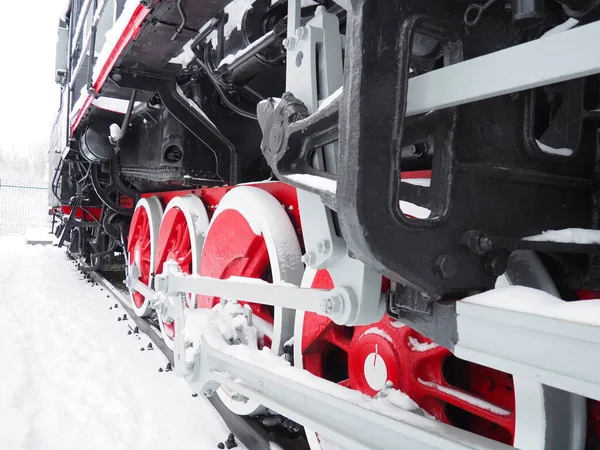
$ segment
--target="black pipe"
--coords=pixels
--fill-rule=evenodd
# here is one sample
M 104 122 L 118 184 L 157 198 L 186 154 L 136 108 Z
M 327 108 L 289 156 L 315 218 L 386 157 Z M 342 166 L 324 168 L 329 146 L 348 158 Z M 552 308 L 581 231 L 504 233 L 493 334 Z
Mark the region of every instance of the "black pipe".
M 220 22 L 222 16 L 214 17 L 204 31 L 197 36 L 194 40 L 191 45 L 192 50 L 196 49 L 200 43 L 204 42 L 208 37 L 214 30 Z
M 279 37 L 273 33 L 271 36 L 265 39 L 252 49 L 252 51 L 245 53 L 231 63 L 226 67 L 231 71 L 233 71 L 240 66 L 276 42 Z
M 96 40 L 97 28 L 97 24 L 93 24 L 93 25 L 90 31 L 91 35 L 91 39 L 90 43 L 88 65 L 88 94 L 92 88 L 93 90 L 93 75 L 94 61 Z M 98 0 L 94 0 L 93 7 L 94 15 L 92 15 L 92 20 L 93 20 L 98 4 Z M 94 95 L 96 94 L 94 91 Z
M 181 22 L 175 33 L 171 39 L 173 41 L 182 33 L 187 23 L 187 16 L 183 7 L 183 0 L 177 0 L 177 6 L 179 13 L 181 17 Z
M 249 119 L 258 120 L 256 114 L 246 111 L 233 104 L 229 99 L 226 94 L 223 90 L 218 81 L 214 75 L 211 67 L 209 67 L 207 61 L 210 56 L 208 53 L 208 46 L 205 49 L 205 58 L 206 62 L 198 58 L 198 63 L 203 70 L 204 70 L 225 104 L 228 107 L 238 114 Z
M 137 94 L 137 90 L 133 89 L 128 106 L 119 134 L 116 138 L 112 138 L 112 135 L 110 138 L 111 143 L 118 146 L 118 144 L 125 136 L 128 129 L 131 117 L 135 102 Z
M 218 31 L 218 49 L 219 63 L 225 56 L 225 40 L 224 27 L 226 22 L 228 18 L 228 14 L 224 13 L 219 22 Z

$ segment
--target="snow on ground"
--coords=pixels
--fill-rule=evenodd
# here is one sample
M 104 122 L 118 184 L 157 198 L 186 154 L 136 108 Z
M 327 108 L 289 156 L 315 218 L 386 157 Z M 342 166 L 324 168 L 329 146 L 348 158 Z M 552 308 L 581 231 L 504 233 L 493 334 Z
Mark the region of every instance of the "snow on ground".
M 108 310 L 116 302 L 100 287 L 89 284 L 66 258 L 63 250 L 47 246 L 26 246 L 23 239 L 0 238 L 0 315 L 4 327 L 0 355 L 0 449 L 13 450 L 74 450 L 84 449 L 138 450 L 213 449 L 226 438 L 228 431 L 222 421 L 202 396 L 193 398 L 187 384 L 172 373 L 159 373 L 157 368 L 166 366 L 166 358 L 158 351 L 139 351 L 150 342 L 145 336 L 126 334 L 133 321 L 116 321 L 124 312 L 122 308 Z

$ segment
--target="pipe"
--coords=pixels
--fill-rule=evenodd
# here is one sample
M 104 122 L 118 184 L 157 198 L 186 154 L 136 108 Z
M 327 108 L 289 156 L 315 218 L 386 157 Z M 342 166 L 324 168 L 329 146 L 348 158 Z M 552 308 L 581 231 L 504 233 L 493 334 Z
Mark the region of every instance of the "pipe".
M 177 6 L 179 13 L 181 17 L 181 22 L 172 38 L 170 39 L 173 41 L 182 33 L 187 23 L 187 16 L 183 7 L 183 0 L 177 0 Z
M 225 104 L 228 107 L 238 114 L 249 119 L 258 120 L 256 114 L 251 113 L 240 108 L 233 104 L 229 99 L 221 87 L 218 81 L 215 77 L 212 71 L 207 62 L 198 59 L 198 63 L 203 70 L 204 70 Z M 210 56 L 208 53 L 208 46 L 205 49 L 205 60 L 207 61 Z
M 125 136 L 128 129 L 132 113 L 136 98 L 137 94 L 137 90 L 133 89 L 125 116 L 121 127 L 118 135 L 114 139 L 112 136 L 109 138 L 112 144 L 118 146 L 118 144 Z

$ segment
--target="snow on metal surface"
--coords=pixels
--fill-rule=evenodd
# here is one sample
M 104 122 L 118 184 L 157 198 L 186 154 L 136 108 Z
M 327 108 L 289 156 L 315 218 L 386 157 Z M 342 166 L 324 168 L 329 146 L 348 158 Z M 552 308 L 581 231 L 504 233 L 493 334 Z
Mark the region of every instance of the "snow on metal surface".
M 404 178 L 406 179 L 401 179 L 401 182 L 413 185 L 421 186 L 426 187 L 430 187 L 431 183 L 431 179 L 427 178 Z
M 512 413 L 493 404 L 464 392 L 432 382 L 426 381 L 419 379 L 419 383 L 425 386 L 430 387 L 452 396 L 460 400 L 498 415 L 508 416 Z
M 189 106 L 195 110 L 199 113 L 209 122 L 216 128 L 218 128 L 216 126 L 210 119 L 206 114 L 192 99 L 188 98 L 178 84 L 177 86 L 176 84 L 176 90 L 179 96 L 186 100 Z
M 568 228 L 570 229 L 554 230 L 550 230 L 546 231 L 541 234 L 527 237 L 523 240 L 532 241 L 546 241 L 560 243 L 587 244 L 596 244 L 600 243 L 600 230 L 596 230 L 576 228 Z
M 339 97 L 342 95 L 343 91 L 343 86 L 339 87 L 334 93 L 324 99 L 320 101 L 319 105 L 318 110 L 320 110 L 324 109 L 332 103 Z
M 308 387 L 393 418 L 402 416 L 405 420 L 404 411 L 410 411 L 420 416 L 427 416 L 424 411 L 419 408 L 416 403 L 405 394 L 390 387 L 386 387 L 374 398 L 317 377 L 304 370 L 291 366 L 285 359 L 276 355 L 268 348 L 257 350 L 255 337 L 257 332 L 253 326 L 249 326 L 241 314 L 241 306 L 234 302 L 230 302 L 225 305 L 220 304 L 211 309 L 202 309 L 186 310 L 185 327 L 185 340 L 192 345 L 187 349 L 186 358 L 187 362 L 191 364 L 194 360 L 196 353 L 200 351 L 203 339 L 215 350 L 266 370 Z M 433 429 L 437 426 L 433 419 L 428 425 Z M 245 345 L 231 345 L 232 342 L 240 342 Z M 423 422 L 419 421 L 419 425 L 423 427 Z M 236 321 L 235 317 L 242 317 Z
M 219 417 L 203 397 L 193 398 L 185 382 L 170 373 L 160 373 L 156 370 L 167 363 L 166 358 L 157 351 L 140 351 L 150 340 L 142 335 L 127 335 L 129 321 L 116 321 L 123 309 L 108 310 L 114 303 L 101 288 L 88 284 L 65 257 L 63 250 L 54 247 L 26 246 L 22 240 L 0 238 L 0 306 L 5 334 L 0 349 L 0 359 L 5 362 L 0 373 L 0 449 L 75 450 L 135 449 L 156 450 L 210 449 L 227 436 L 228 431 Z
M 295 231 L 284 209 L 276 199 L 268 193 L 258 188 L 247 186 L 241 186 L 232 190 L 224 196 L 213 216 L 207 233 L 217 217 L 226 210 L 236 210 L 245 218 L 248 224 L 255 234 L 264 236 L 270 258 L 272 262 L 271 267 L 274 283 L 289 282 L 295 285 L 299 285 L 302 277 L 301 252 Z
M 399 203 L 401 211 L 405 214 L 412 217 L 419 219 L 428 219 L 431 215 L 431 210 L 428 209 L 407 201 L 400 200 Z
M 391 343 L 393 343 L 392 339 L 386 331 L 381 329 L 377 327 L 372 327 L 364 332 L 360 337 L 359 340 L 368 335 L 374 334 L 379 336 Z
M 555 148 L 547 145 L 543 143 L 536 139 L 536 142 L 539 147 L 542 151 L 543 152 L 552 155 L 560 156 L 564 156 L 567 157 L 572 155 L 573 154 L 573 150 L 568 148 Z
M 250 52 L 258 46 L 263 42 L 268 39 L 273 35 L 273 31 L 270 31 L 258 39 L 251 43 L 246 47 L 238 51 L 234 54 L 230 54 L 224 57 L 219 64 L 218 68 L 226 64 L 231 64 L 242 55 L 246 53 Z
M 310 188 L 310 187 L 335 194 L 337 189 L 337 181 L 335 180 L 308 174 L 293 174 L 286 176 L 291 180 L 299 184 Z
M 432 342 L 421 342 L 416 338 L 412 336 L 409 336 L 408 340 L 410 346 L 413 351 L 418 352 L 423 352 L 439 347 L 438 343 Z
M 136 9 L 140 4 L 139 0 L 127 0 L 124 6 L 121 14 L 111 29 L 105 33 L 105 41 L 99 53 L 94 66 L 92 80 L 96 81 L 102 69 L 108 60 L 118 41 L 127 27 Z M 71 120 L 74 120 L 78 112 L 83 106 L 87 96 L 86 85 L 81 89 L 79 98 L 75 103 L 71 111 Z
M 542 291 L 522 286 L 511 286 L 500 288 L 465 298 L 458 303 L 458 314 L 461 314 L 460 308 L 461 304 L 472 304 L 531 314 L 538 316 L 563 320 L 597 327 L 600 326 L 600 300 L 591 300 L 566 302 Z
M 579 24 L 579 20 L 578 20 L 574 18 L 570 18 L 563 22 L 562 24 L 558 25 L 544 33 L 543 36 L 547 36 L 555 34 L 566 31 L 574 27 Z
M 94 99 L 92 103 L 96 107 L 107 110 L 123 114 L 125 114 L 127 110 L 129 104 L 129 100 L 127 100 L 109 97 L 99 97 Z M 135 102 L 134 109 L 139 108 L 142 104 L 142 102 Z

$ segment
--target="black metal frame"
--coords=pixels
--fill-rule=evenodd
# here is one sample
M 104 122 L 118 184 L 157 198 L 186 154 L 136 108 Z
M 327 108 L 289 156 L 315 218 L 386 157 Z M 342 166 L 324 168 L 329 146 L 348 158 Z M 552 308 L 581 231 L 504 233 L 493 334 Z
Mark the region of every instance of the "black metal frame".
M 177 91 L 177 81 L 172 78 L 163 78 L 150 74 L 125 70 L 114 72 L 111 79 L 118 87 L 153 92 L 157 93 L 166 109 L 197 138 L 209 149 L 214 153 L 217 163 L 217 175 L 226 184 L 233 185 L 237 183 L 239 175 L 238 156 L 235 146 L 203 115 L 190 105 L 186 99 L 182 98 Z
M 339 101 L 339 161 L 336 197 L 318 187 L 308 189 L 320 194 L 327 204 L 338 211 L 341 231 L 353 255 L 391 279 L 428 293 L 429 299 L 454 298 L 493 287 L 497 276 L 504 271 L 510 250 L 525 248 L 548 252 L 597 253 L 599 246 L 563 245 L 547 242 L 532 243 L 522 238 L 551 229 L 599 227 L 593 213 L 592 196 L 598 185 L 594 171 L 599 156 L 594 126 L 583 103 L 587 80 L 576 80 L 552 87 L 560 91 L 561 105 L 541 137 L 536 122 L 537 104 L 545 90 L 526 91 L 406 118 L 405 107 L 410 68 L 418 73 L 473 58 L 527 41 L 541 32 L 541 26 L 512 24 L 510 15 L 497 10 L 484 15 L 476 27 L 464 27 L 464 6 L 448 0 L 378 1 L 352 0 L 348 13 L 344 93 L 338 101 L 309 117 L 288 95 L 276 109 L 264 113 L 261 122 L 264 131 L 263 154 L 278 177 L 297 186 L 306 188 L 286 176 L 295 172 L 327 177 L 309 165 L 310 150 L 336 139 L 335 120 Z M 420 148 L 421 154 L 433 159 L 431 187 L 402 183 L 400 174 L 415 168 L 406 164 L 407 150 Z M 429 55 L 414 56 L 414 37 L 416 33 L 434 38 L 439 42 Z M 575 150 L 570 158 L 543 153 L 535 139 L 548 140 Z M 431 210 L 429 219 L 416 219 L 403 214 L 399 202 L 403 200 Z

